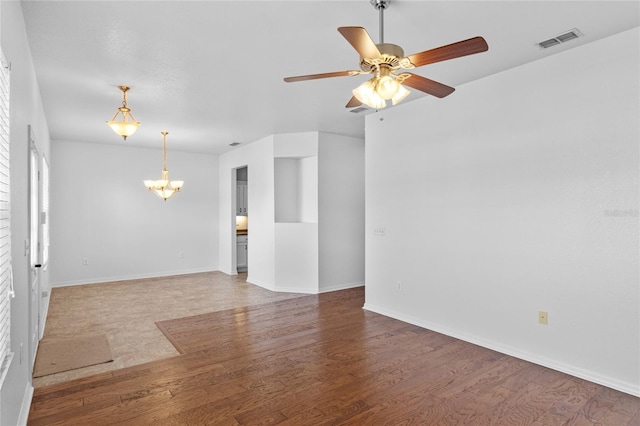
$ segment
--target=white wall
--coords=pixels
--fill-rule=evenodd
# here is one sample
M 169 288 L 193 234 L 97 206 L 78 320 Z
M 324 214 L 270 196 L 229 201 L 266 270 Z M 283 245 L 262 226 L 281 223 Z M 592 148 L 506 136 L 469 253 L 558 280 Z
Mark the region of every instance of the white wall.
M 220 232 L 219 236 L 220 270 L 231 275 L 237 274 L 236 267 L 235 208 L 235 168 L 248 166 L 248 276 L 247 281 L 268 288 L 273 288 L 274 278 L 274 164 L 273 153 L 273 135 L 243 146 L 220 156 L 219 177 L 220 184 L 219 195 L 219 204 Z
M 364 140 L 316 132 L 277 134 L 243 146 L 220 156 L 220 267 L 225 273 L 235 274 L 235 244 L 234 195 L 233 169 L 248 164 L 249 180 L 249 215 L 248 274 L 247 281 L 275 291 L 314 293 L 362 285 L 364 280 Z M 277 196 L 276 183 L 283 184 L 289 193 L 300 191 L 297 195 L 289 198 L 290 204 Z M 281 208 L 300 211 L 294 215 L 280 215 L 274 212 Z M 283 165 L 281 170 L 275 171 L 275 163 Z M 298 180 L 298 185 L 289 185 L 293 180 Z
M 184 180 L 184 188 L 172 198 L 166 201 L 147 191 L 142 182 L 145 179 L 159 179 L 162 171 L 162 150 L 131 147 L 122 142 L 112 145 L 57 141 L 53 141 L 52 147 L 51 202 L 51 281 L 54 286 L 88 283 L 218 270 L 218 156 L 187 153 L 168 148 L 167 156 L 170 178 Z M 86 257 L 89 265 L 82 265 Z
M 11 120 L 10 127 L 11 205 L 12 249 L 14 285 L 16 296 L 11 303 L 11 349 L 15 355 L 0 394 L 0 425 L 13 425 L 26 423 L 32 392 L 29 357 L 29 308 L 30 288 L 28 282 L 28 259 L 25 255 L 24 244 L 28 237 L 28 141 L 27 127 L 31 124 L 39 153 L 50 159 L 48 130 L 24 25 L 20 2 L 8 1 L 0 1 L 0 43 L 6 59 L 11 63 Z M 39 274 L 42 290 L 49 290 L 49 273 L 44 271 Z
M 280 134 L 274 135 L 274 155 L 280 164 L 295 161 L 295 166 L 290 174 L 295 184 L 294 189 L 296 202 L 293 222 L 275 224 L 275 277 L 274 290 L 281 291 L 308 293 L 318 293 L 318 275 L 319 267 L 318 242 L 318 132 L 308 132 L 304 133 Z M 282 180 L 278 183 L 286 185 Z
M 314 294 L 318 293 L 319 287 L 318 236 L 318 223 L 304 223 L 275 223 L 275 242 L 274 246 L 275 258 L 275 276 L 273 290 L 278 291 Z
M 638 222 L 639 194 L 639 33 L 636 29 L 580 47 L 459 87 L 453 95 L 444 99 L 426 98 L 366 117 L 366 177 L 366 308 L 458 337 L 636 395 L 640 395 L 640 335 Z M 548 311 L 549 325 L 538 325 L 538 311 Z M 386 227 L 386 236 L 372 236 L 374 227 Z
M 234 210 L 235 186 L 233 179 L 233 169 L 248 165 L 248 224 L 248 282 L 276 291 L 296 291 L 290 285 L 296 279 L 289 277 L 290 273 L 300 278 L 293 270 L 285 266 L 293 260 L 287 254 L 294 253 L 303 257 L 309 255 L 309 251 L 297 251 L 288 244 L 293 243 L 286 235 L 290 235 L 289 228 L 284 231 L 275 224 L 275 181 L 274 158 L 296 158 L 317 155 L 317 132 L 310 133 L 273 135 L 248 144 L 220 156 L 220 269 L 225 273 L 236 274 L 235 218 L 232 214 Z M 308 292 L 307 288 L 314 285 L 304 281 L 296 281 L 299 291 Z M 282 224 L 287 227 L 302 225 L 294 223 Z M 275 237 L 278 230 L 282 231 L 279 239 Z M 276 254 L 281 254 L 277 261 Z
M 277 158 L 295 158 L 312 157 L 318 155 L 318 138 L 319 132 L 311 131 L 312 132 L 289 133 L 278 134 L 274 135 L 274 139 L 273 156 Z
M 299 159 L 285 158 L 274 158 L 274 187 L 275 219 L 276 222 L 298 222 L 300 218 L 299 191 L 298 192 L 299 180 Z
M 297 200 L 298 198 L 299 221 L 305 223 L 318 223 L 318 156 L 314 156 L 299 159 L 299 173 L 298 178 L 299 184 L 297 189 L 298 193 Z
M 319 156 L 318 177 L 319 205 L 318 210 L 319 220 L 319 288 L 321 292 L 364 285 L 365 263 L 364 244 L 365 240 L 364 229 L 365 208 L 364 161 L 365 144 L 363 139 L 349 137 L 326 133 L 319 133 Z

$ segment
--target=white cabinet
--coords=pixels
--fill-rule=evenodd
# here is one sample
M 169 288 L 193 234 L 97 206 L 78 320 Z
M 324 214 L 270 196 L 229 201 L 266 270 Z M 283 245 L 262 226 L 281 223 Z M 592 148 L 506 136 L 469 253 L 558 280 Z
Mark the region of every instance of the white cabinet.
M 242 182 L 238 181 L 236 188 L 237 192 L 236 194 L 237 198 L 236 203 L 236 216 L 248 216 L 247 199 L 247 189 L 248 187 L 246 182 Z
M 247 271 L 248 265 L 248 255 L 247 257 L 248 249 L 248 235 L 237 235 L 237 271 L 242 272 Z

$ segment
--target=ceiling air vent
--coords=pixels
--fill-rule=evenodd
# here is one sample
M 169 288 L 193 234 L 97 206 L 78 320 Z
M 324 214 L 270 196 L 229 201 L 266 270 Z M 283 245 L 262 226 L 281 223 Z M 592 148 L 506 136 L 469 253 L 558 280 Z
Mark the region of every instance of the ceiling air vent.
M 368 108 L 364 107 L 361 106 L 350 110 L 350 112 L 358 114 L 369 110 Z
M 547 40 L 537 43 L 537 47 L 544 49 L 575 39 L 584 35 L 580 31 L 574 28 Z
M 238 142 L 233 142 L 228 145 L 230 146 L 237 146 L 241 144 Z

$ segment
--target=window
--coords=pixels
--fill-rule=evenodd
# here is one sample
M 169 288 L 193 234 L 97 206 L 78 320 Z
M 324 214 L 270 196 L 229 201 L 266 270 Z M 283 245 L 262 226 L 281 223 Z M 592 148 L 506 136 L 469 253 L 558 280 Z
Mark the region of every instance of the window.
M 13 355 L 10 351 L 10 313 L 11 299 L 14 295 L 13 288 L 11 262 L 10 192 L 10 177 L 9 132 L 10 128 L 9 113 L 9 66 L 0 51 L 0 387 L 1 387 Z

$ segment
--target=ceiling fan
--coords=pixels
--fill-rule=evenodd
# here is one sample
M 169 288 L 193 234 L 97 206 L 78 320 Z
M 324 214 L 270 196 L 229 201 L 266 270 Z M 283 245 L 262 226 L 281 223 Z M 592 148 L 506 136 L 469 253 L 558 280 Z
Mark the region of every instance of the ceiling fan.
M 412 73 L 402 71 L 438 62 L 487 51 L 489 47 L 483 37 L 476 37 L 410 55 L 405 57 L 403 49 L 397 45 L 384 42 L 384 11 L 389 5 L 389 0 L 370 0 L 370 2 L 379 13 L 380 43 L 375 44 L 365 29 L 361 27 L 339 27 L 338 30 L 360 55 L 360 70 L 351 70 L 291 77 L 284 78 L 285 83 L 334 77 L 352 76 L 372 73 L 373 77 L 352 91 L 353 96 L 346 105 L 347 108 L 354 108 L 363 104 L 376 109 L 384 108 L 388 99 L 395 105 L 406 98 L 410 92 L 403 86 L 408 86 L 412 88 L 437 97 L 442 98 L 452 93 L 454 88 Z

